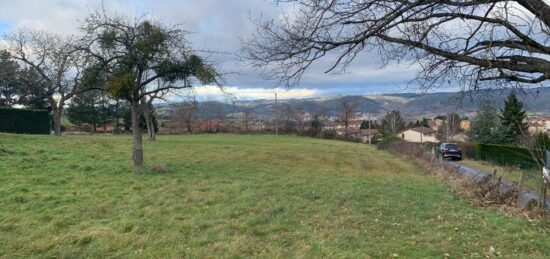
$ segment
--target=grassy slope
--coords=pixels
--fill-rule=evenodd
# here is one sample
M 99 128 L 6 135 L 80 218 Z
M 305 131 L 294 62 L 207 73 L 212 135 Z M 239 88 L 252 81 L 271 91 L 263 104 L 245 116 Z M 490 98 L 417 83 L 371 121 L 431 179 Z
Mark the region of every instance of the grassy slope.
M 405 255 L 410 257 L 443 256 L 446 252 L 453 257 L 477 253 L 482 256 L 492 246 L 506 256 L 550 256 L 550 228 L 547 223 L 531 223 L 523 218 L 509 217 L 479 208 L 473 208 L 449 192 L 446 187 L 411 164 L 361 144 L 293 137 L 210 135 L 186 136 L 160 136 L 158 141 L 146 143 L 146 163 L 165 165 L 167 171 L 163 174 L 147 173 L 136 176 L 130 165 L 130 137 L 72 136 L 59 138 L 48 136 L 21 136 L 0 134 L 0 257 L 32 256 L 43 257 L 73 257 L 140 256 L 144 257 L 267 256 L 344 257 Z

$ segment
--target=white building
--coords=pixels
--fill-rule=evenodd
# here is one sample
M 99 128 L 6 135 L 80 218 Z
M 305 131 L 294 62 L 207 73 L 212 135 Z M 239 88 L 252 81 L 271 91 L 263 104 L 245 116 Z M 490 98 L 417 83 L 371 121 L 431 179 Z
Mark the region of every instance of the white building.
M 412 128 L 405 131 L 400 134 L 399 137 L 405 141 L 422 143 L 423 142 L 432 142 L 437 143 L 438 141 L 436 137 L 435 136 L 436 131 L 430 128 L 424 127 L 419 127 L 415 128 Z

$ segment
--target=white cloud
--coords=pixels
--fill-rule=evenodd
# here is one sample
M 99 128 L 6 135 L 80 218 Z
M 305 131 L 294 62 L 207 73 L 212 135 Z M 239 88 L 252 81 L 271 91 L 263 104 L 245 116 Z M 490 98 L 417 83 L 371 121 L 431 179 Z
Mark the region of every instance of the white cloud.
M 222 91 L 218 86 L 207 86 L 197 87 L 192 91 L 195 97 L 200 100 L 221 100 L 225 99 L 230 100 L 240 100 L 263 99 L 273 99 L 276 92 L 278 97 L 280 99 L 306 98 L 315 97 L 322 95 L 322 91 L 317 89 L 294 88 L 290 89 L 276 88 L 243 88 L 232 86 L 224 87 Z

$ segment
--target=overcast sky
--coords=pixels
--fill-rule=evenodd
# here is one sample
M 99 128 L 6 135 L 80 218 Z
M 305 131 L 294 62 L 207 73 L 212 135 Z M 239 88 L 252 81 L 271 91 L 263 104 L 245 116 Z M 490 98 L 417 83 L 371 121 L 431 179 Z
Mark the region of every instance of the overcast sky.
M 150 15 L 170 24 L 181 24 L 184 29 L 193 32 L 188 36 L 195 49 L 223 52 L 225 54 L 210 54 L 208 58 L 220 64 L 223 72 L 233 73 L 227 77 L 227 91 L 239 99 L 248 98 L 270 98 L 273 94 L 277 82 L 264 80 L 261 75 L 250 67 L 238 61 L 237 55 L 241 47 L 241 40 L 250 37 L 255 28 L 249 18 L 277 18 L 285 11 L 283 7 L 277 6 L 270 0 L 144 0 L 140 1 L 122 0 L 105 0 L 104 4 L 107 10 L 130 15 Z M 324 74 L 323 71 L 330 67 L 330 59 L 323 60 L 305 74 L 300 85 L 289 90 L 275 89 L 282 98 L 300 98 L 324 96 L 353 95 L 405 92 L 416 92 L 415 87 L 407 84 L 415 76 L 415 66 L 395 65 L 381 69 L 375 57 L 366 54 L 358 57 L 344 74 Z M 78 34 L 78 24 L 89 12 L 102 6 L 99 0 L 0 0 L 0 34 L 20 26 L 44 29 L 63 34 Z M 201 99 L 218 99 L 220 94 L 215 88 L 205 87 L 195 90 Z

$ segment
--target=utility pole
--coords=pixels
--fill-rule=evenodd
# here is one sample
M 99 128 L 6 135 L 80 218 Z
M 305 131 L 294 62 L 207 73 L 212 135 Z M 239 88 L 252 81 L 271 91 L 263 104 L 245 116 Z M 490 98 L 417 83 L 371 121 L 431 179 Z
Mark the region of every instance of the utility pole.
M 445 126 L 446 130 L 446 142 L 449 142 L 450 129 L 449 120 L 449 115 L 447 115 L 447 118 L 445 122 L 446 128 Z
M 277 92 L 275 92 L 275 134 L 278 135 L 278 107 Z
M 370 112 L 368 112 L 368 136 L 369 146 L 371 143 L 371 121 Z

